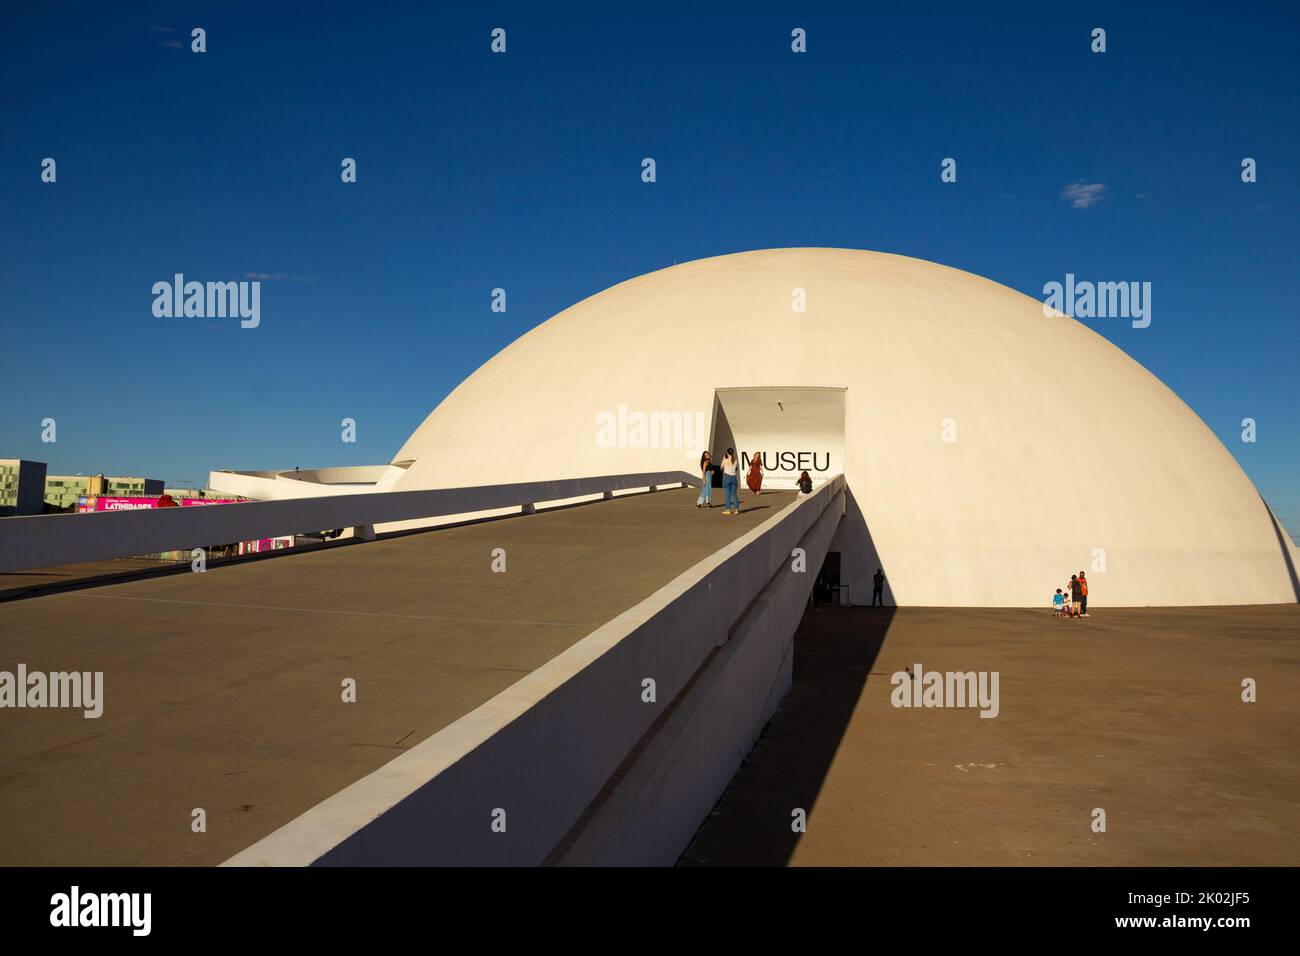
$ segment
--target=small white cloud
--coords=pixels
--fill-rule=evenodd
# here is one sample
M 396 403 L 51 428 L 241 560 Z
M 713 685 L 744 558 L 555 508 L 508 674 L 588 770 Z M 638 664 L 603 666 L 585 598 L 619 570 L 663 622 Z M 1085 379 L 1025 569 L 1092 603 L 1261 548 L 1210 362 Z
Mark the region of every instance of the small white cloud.
M 1108 187 L 1100 183 L 1086 183 L 1081 180 L 1062 187 L 1061 198 L 1069 202 L 1073 208 L 1087 208 L 1100 202 Z

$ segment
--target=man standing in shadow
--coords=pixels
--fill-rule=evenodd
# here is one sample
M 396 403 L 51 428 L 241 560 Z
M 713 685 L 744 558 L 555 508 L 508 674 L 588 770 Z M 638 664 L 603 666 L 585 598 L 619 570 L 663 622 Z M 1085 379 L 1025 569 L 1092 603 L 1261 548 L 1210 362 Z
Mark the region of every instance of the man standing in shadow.
M 882 569 L 878 568 L 873 577 L 873 586 L 872 607 L 877 606 L 878 599 L 882 608 L 883 606 L 883 587 L 885 579 Z

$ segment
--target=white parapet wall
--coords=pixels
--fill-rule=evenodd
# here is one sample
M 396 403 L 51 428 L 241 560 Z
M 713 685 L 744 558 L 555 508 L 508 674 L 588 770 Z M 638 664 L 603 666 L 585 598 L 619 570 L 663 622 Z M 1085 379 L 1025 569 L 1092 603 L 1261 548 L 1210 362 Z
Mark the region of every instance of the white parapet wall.
M 799 543 L 805 562 L 801 572 L 791 558 L 777 571 L 719 649 L 646 739 L 551 860 L 559 865 L 670 866 L 678 859 L 729 783 L 790 688 L 793 674 L 793 640 L 816 576 L 844 512 L 845 494 L 840 489 Z
M 376 491 L 230 503 L 218 506 L 0 518 L 0 572 L 70 564 L 165 551 L 207 547 L 218 544 L 341 528 L 364 529 L 363 537 L 368 537 L 376 526 L 433 518 L 465 518 L 497 509 L 529 509 L 545 503 L 638 490 L 699 483 L 698 478 L 684 471 L 626 474 L 408 492 Z
M 743 645 L 770 651 L 747 685 L 714 681 L 720 692 L 753 695 L 738 712 L 735 740 L 757 732 L 783 689 L 781 655 L 773 652 L 791 633 L 821 559 L 810 550 L 806 581 L 782 583 L 779 576 L 790 566 L 793 550 L 810 542 L 823 551 L 844 506 L 844 481 L 837 477 L 698 564 L 483 705 L 227 861 L 226 865 L 537 865 L 548 861 L 563 847 L 635 749 L 682 702 L 696 703 L 686 692 L 709 662 L 736 634 L 756 626 L 751 610 L 765 599 L 781 605 L 769 624 L 785 636 Z M 697 781 L 678 773 L 673 784 L 693 788 L 691 807 L 709 806 L 729 777 L 729 757 L 719 767 L 702 767 Z M 646 679 L 655 681 L 655 702 L 645 701 Z M 680 819 L 667 829 L 684 832 Z
M 365 491 L 387 491 L 406 469 L 398 465 L 371 465 L 323 468 L 241 472 L 226 470 L 213 471 L 209 473 L 208 486 L 218 492 L 237 495 L 254 500 L 281 500 L 295 498 L 350 494 Z

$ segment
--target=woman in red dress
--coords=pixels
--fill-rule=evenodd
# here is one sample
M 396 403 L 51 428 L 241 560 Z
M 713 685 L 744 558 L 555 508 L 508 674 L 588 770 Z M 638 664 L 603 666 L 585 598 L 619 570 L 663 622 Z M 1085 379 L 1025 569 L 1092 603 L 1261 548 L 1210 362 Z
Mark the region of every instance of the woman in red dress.
M 762 453 L 758 452 L 751 456 L 751 462 L 749 470 L 747 474 L 747 484 L 750 491 L 755 495 L 759 495 L 762 483 L 762 470 L 761 463 Z

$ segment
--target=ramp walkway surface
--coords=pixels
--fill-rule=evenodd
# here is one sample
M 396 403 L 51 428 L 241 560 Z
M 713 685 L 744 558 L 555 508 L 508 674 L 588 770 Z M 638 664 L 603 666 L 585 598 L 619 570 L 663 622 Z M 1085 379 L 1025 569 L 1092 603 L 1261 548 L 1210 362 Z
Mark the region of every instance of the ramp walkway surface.
M 0 670 L 103 672 L 103 715 L 91 720 L 75 709 L 0 709 L 0 865 L 207 865 L 219 863 L 467 713 L 725 545 L 772 517 L 794 499 L 792 493 L 744 494 L 740 516 L 694 508 L 695 488 L 623 496 L 588 504 L 220 567 L 48 594 L 0 604 Z M 343 702 L 343 681 L 356 681 L 356 703 Z M 191 829 L 196 808 L 206 813 L 206 833 Z M 504 552 L 505 572 L 493 571 L 495 548 Z

